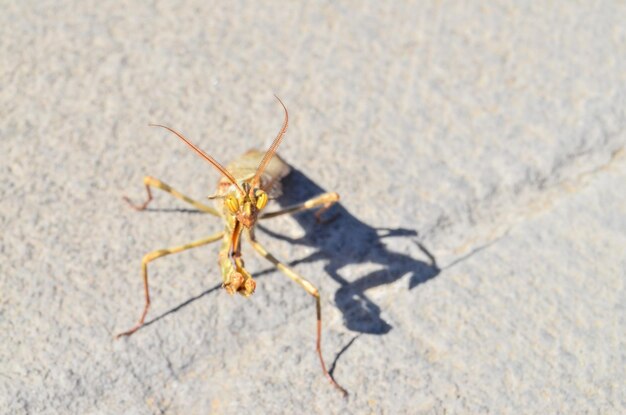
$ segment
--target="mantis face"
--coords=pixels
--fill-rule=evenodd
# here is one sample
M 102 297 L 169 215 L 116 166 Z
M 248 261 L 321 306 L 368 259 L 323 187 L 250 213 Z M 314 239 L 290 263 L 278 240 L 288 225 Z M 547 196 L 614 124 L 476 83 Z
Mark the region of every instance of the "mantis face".
M 263 189 L 251 187 L 249 183 L 243 183 L 243 192 L 232 192 L 227 194 L 224 202 L 228 212 L 235 216 L 237 220 L 247 228 L 251 228 L 256 222 L 258 214 L 267 204 L 268 200 L 268 195 Z

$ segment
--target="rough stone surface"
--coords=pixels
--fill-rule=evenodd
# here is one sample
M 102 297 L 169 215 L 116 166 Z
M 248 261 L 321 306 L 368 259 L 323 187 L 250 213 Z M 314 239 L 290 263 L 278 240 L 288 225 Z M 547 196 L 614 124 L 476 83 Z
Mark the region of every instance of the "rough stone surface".
M 400 2 L 322 2 L 318 3 L 163 1 L 133 3 L 26 1 L 2 5 L 0 30 L 0 412 L 9 414 L 314 413 L 618 413 L 626 413 L 626 6 L 621 2 L 480 3 Z M 343 203 L 328 213 L 335 221 L 317 225 L 310 212 L 265 222 L 258 235 L 268 248 L 319 287 L 323 304 L 325 357 L 337 380 L 351 392 L 345 400 L 323 379 L 314 350 L 315 304 L 301 289 L 246 249 L 246 263 L 258 278 L 257 291 L 251 299 L 231 297 L 220 288 L 215 245 L 151 262 L 152 323 L 127 339 L 113 341 L 114 334 L 133 325 L 142 308 L 141 257 L 151 250 L 184 243 L 220 230 L 217 219 L 187 211 L 185 205 L 158 191 L 150 212 L 134 213 L 120 197 L 144 198 L 142 176 L 149 174 L 198 199 L 212 193 L 218 174 L 168 133 L 146 126 L 152 121 L 172 125 L 223 163 L 252 147 L 267 147 L 280 126 L 283 114 L 271 94 L 282 97 L 290 111 L 290 128 L 279 153 L 294 167 L 279 204 L 293 203 L 327 190 L 340 192 Z

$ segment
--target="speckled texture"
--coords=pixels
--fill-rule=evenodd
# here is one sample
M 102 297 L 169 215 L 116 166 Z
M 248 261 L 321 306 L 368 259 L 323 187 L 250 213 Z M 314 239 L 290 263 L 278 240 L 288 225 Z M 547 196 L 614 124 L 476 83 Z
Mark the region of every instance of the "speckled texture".
M 515 2 L 455 4 L 432 2 L 285 4 L 281 2 L 135 2 L 132 6 L 112 3 L 43 1 L 6 4 L 0 14 L 0 354 L 0 412 L 9 414 L 312 413 L 589 413 L 618 414 L 626 412 L 626 289 L 626 6 L 619 1 L 590 5 L 564 1 L 526 5 Z M 251 299 L 231 297 L 219 288 L 216 245 L 157 260 L 150 266 L 153 302 L 148 325 L 130 338 L 114 342 L 112 335 L 134 324 L 143 306 L 139 259 L 147 252 L 206 236 L 222 226 L 215 218 L 183 211 L 187 206 L 158 192 L 151 211 L 137 214 L 123 203 L 121 195 L 143 199 L 142 176 L 153 175 L 197 199 L 212 193 L 219 175 L 170 135 L 146 125 L 155 121 L 177 128 L 220 161 L 226 162 L 249 148 L 269 146 L 283 118 L 273 94 L 280 95 L 290 110 L 290 127 L 279 154 L 294 168 L 279 203 L 295 202 L 324 191 L 338 191 L 343 204 L 329 213 L 336 220 L 319 226 L 309 214 L 272 219 L 258 233 L 260 241 L 320 288 L 323 303 L 325 356 L 337 380 L 351 392 L 346 401 L 323 379 L 314 350 L 315 303 L 297 286 L 246 249 L 246 264 L 258 278 L 257 291 Z

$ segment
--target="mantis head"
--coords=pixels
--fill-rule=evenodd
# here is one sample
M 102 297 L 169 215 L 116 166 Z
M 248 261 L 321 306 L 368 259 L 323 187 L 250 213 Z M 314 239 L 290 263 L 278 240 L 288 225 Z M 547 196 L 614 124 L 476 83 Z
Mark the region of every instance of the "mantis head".
M 251 180 L 238 183 L 235 177 L 223 166 L 212 157 L 192 143 L 181 134 L 169 127 L 163 125 L 149 124 L 166 129 L 174 134 L 191 148 L 199 155 L 211 164 L 227 179 L 232 183 L 231 190 L 224 197 L 225 205 L 229 213 L 234 215 L 238 221 L 247 228 L 251 227 L 255 224 L 258 213 L 266 206 L 268 199 L 267 193 L 260 187 L 261 181 L 261 176 L 274 155 L 287 129 L 288 123 L 288 112 L 283 102 L 276 96 L 275 96 L 284 109 L 284 121 L 280 131 L 272 143 L 259 164 L 255 174 Z
M 224 202 L 227 209 L 232 214 L 247 228 L 252 227 L 256 221 L 259 212 L 267 205 L 268 199 L 267 193 L 262 188 L 254 188 L 247 182 L 243 182 L 243 193 L 232 192 L 227 194 Z

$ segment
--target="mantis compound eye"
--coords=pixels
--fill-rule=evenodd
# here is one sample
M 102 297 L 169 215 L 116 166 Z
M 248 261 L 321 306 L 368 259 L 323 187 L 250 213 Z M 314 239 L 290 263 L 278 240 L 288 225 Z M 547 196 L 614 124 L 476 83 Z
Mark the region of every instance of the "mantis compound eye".
M 239 203 L 237 199 L 234 195 L 230 194 L 226 197 L 225 202 L 228 208 L 232 213 L 236 213 L 239 209 Z
M 263 209 L 266 205 L 268 201 L 268 197 L 266 192 L 258 188 L 255 192 L 256 204 L 256 208 L 259 210 Z

